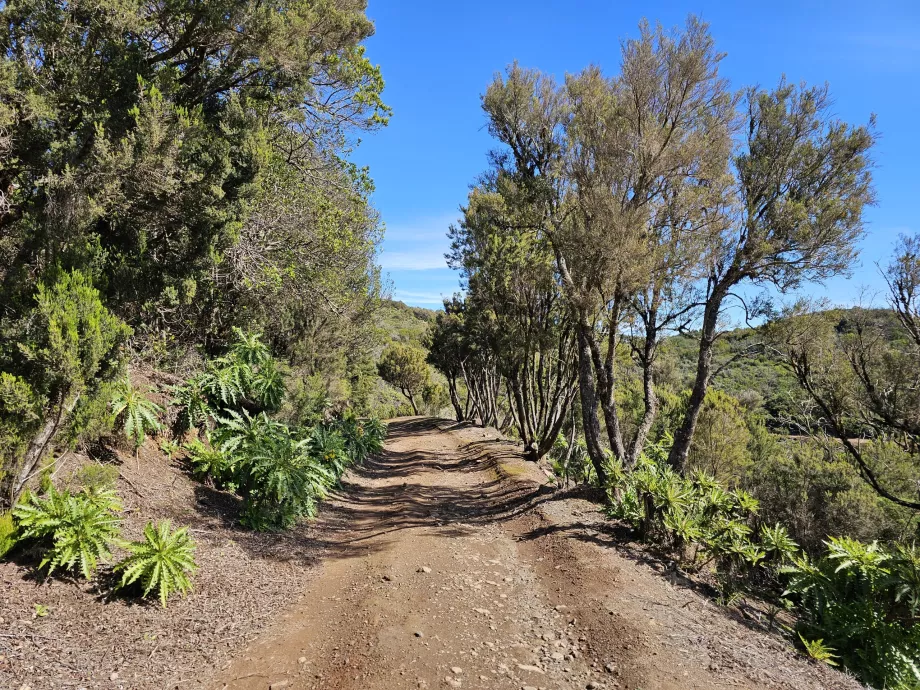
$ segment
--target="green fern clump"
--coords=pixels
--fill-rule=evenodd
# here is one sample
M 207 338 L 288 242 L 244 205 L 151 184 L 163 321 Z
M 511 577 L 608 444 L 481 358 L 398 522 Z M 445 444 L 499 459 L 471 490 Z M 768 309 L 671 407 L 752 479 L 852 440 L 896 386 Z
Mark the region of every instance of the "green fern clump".
M 240 492 L 244 497 L 244 524 L 256 530 L 276 530 L 290 528 L 299 518 L 315 516 L 317 502 L 324 497 L 337 478 L 335 472 L 321 463 L 312 455 L 310 439 L 299 438 L 296 432 L 280 425 L 263 438 L 259 444 L 252 447 L 248 456 L 241 459 L 237 476 Z
M 184 445 L 194 476 L 201 480 L 207 480 L 218 485 L 228 481 L 232 478 L 233 467 L 230 457 L 219 449 L 196 438 Z
M 811 653 L 815 640 L 833 652 L 841 665 L 873 688 L 917 688 L 920 683 L 920 548 L 902 545 L 887 547 L 874 542 L 868 544 L 846 537 L 828 539 L 826 556 L 815 561 L 802 554 L 780 570 L 789 578 L 786 595 L 794 599 L 800 612 L 799 633 L 807 652 Z
M 188 533 L 188 528 L 183 527 L 173 531 L 169 520 L 163 520 L 155 525 L 149 521 L 144 528 L 144 540 L 123 543 L 124 548 L 131 554 L 115 566 L 115 571 L 122 574 L 118 587 L 123 588 L 139 582 L 142 589 L 142 596 L 146 597 L 155 592 L 164 608 L 171 593 L 176 592 L 183 596 L 192 589 L 191 578 L 197 569 L 194 559 L 195 546 Z
M 109 558 L 111 545 L 117 541 L 121 521 L 116 513 L 121 509 L 116 494 L 110 489 L 84 490 L 74 495 L 68 491 L 58 491 L 52 487 L 45 499 L 32 494 L 12 509 L 20 539 L 34 539 L 44 543 L 45 549 L 39 568 L 48 567 L 49 575 L 59 568 L 66 570 L 78 569 L 85 579 L 90 579 L 100 562 Z
M 147 433 L 160 431 L 162 427 L 158 417 L 164 412 L 163 408 L 148 399 L 142 391 L 134 386 L 127 377 L 115 386 L 111 403 L 112 413 L 116 421 L 121 423 L 124 435 L 134 443 L 135 452 L 141 446 L 146 438 Z

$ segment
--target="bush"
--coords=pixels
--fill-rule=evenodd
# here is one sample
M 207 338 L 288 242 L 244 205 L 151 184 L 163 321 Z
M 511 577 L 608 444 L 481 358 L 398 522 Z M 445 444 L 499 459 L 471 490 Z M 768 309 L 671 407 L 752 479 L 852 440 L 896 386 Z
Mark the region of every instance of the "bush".
M 149 521 L 144 528 L 144 539 L 140 541 L 126 542 L 123 545 L 131 554 L 115 566 L 115 571 L 123 574 L 118 587 L 127 587 L 139 581 L 143 589 L 142 596 L 146 597 L 153 592 L 157 593 L 163 607 L 167 605 L 167 600 L 171 593 L 178 592 L 183 596 L 191 589 L 191 577 L 197 569 L 193 556 L 195 547 L 186 527 L 172 531 L 170 521 L 164 520 L 155 525 Z
M 266 345 L 262 343 L 258 334 L 247 333 L 236 328 L 237 339 L 226 355 L 207 362 L 205 370 L 174 390 L 173 404 L 180 408 L 178 421 L 182 431 L 213 424 L 218 417 L 227 417 L 231 412 L 254 411 L 276 412 L 281 407 L 286 390 L 281 365 L 272 358 Z
M 38 568 L 48 567 L 50 575 L 56 569 L 72 570 L 76 567 L 87 580 L 91 578 L 100 562 L 109 557 L 111 546 L 117 539 L 121 522 L 117 515 L 120 505 L 114 492 L 110 490 L 86 490 L 73 494 L 66 490 L 58 491 L 52 487 L 45 499 L 32 494 L 14 508 L 13 513 L 20 539 L 36 539 L 43 545 L 43 558 Z
M 42 427 L 37 434 L 43 441 L 14 461 L 5 471 L 6 494 L 15 502 L 23 489 L 26 480 L 39 465 L 46 449 L 52 445 L 62 428 L 67 428 L 80 400 L 92 398 L 104 384 L 115 376 L 120 366 L 121 346 L 132 331 L 105 307 L 88 277 L 77 271 L 66 273 L 51 270 L 56 280 L 38 284 L 36 289 L 35 308 L 22 319 L 14 348 L 9 351 L 9 367 L 22 376 L 15 385 L 17 406 L 26 403 L 24 383 L 33 391 L 34 400 L 42 400 L 42 407 L 33 411 L 42 418 L 31 429 Z M 6 369 L 8 362 L 0 362 Z
M 913 546 L 884 547 L 875 542 L 867 544 L 845 537 L 829 539 L 825 556 L 813 561 L 803 554 L 781 570 L 789 577 L 787 594 L 797 599 L 801 616 L 798 627 L 801 640 L 808 647 L 818 641 L 839 658 L 839 663 L 866 683 L 877 688 L 917 688 L 920 683 L 920 550 Z
M 586 443 L 583 437 L 577 437 L 572 444 L 563 435 L 559 435 L 556 440 L 549 454 L 552 464 L 553 472 L 567 483 L 572 482 L 597 484 L 596 472 L 588 454 Z
M 850 536 L 862 541 L 910 540 L 916 533 L 915 519 L 911 511 L 878 497 L 841 453 L 826 449 L 817 442 L 789 439 L 775 444 L 773 451 L 751 465 L 743 480 L 744 487 L 760 501 L 762 518 L 769 523 L 781 523 L 788 528 L 793 538 L 809 554 L 816 556 L 825 551 L 824 540 L 832 536 Z
M 119 470 L 116 466 L 92 463 L 84 466 L 72 474 L 68 481 L 68 485 L 78 491 L 82 489 L 92 492 L 99 492 L 109 489 L 113 489 L 119 477 Z
M 276 530 L 289 528 L 301 517 L 315 516 L 317 501 L 324 497 L 328 489 L 339 477 L 334 468 L 328 467 L 311 453 L 311 438 L 301 438 L 297 432 L 279 424 L 247 450 L 247 455 L 240 459 L 236 475 L 240 492 L 244 497 L 244 524 L 256 530 Z
M 608 515 L 623 520 L 639 531 L 643 540 L 660 542 L 668 548 L 676 560 L 686 567 L 701 568 L 713 563 L 725 595 L 737 591 L 750 569 L 764 561 L 769 554 L 758 540 L 759 534 L 754 531 L 754 519 L 758 510 L 758 502 L 744 490 L 727 490 L 717 480 L 698 470 L 689 479 L 674 472 L 666 463 L 668 449 L 666 444 L 651 444 L 630 473 L 614 466 L 608 491 L 609 499 Z M 784 543 L 778 535 L 770 550 L 775 551 Z

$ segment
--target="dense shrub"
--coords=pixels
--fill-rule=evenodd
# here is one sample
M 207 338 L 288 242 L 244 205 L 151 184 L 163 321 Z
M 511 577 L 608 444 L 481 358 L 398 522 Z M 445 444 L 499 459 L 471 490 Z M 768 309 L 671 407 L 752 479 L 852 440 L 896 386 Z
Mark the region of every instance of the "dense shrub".
M 317 504 L 337 482 L 348 467 L 381 450 L 386 427 L 377 420 L 362 420 L 349 413 L 308 427 L 284 423 L 268 414 L 281 408 L 286 387 L 281 371 L 258 336 L 237 331 L 237 340 L 226 355 L 208 363 L 206 371 L 177 389 L 176 404 L 180 405 L 184 422 L 203 429 L 204 440 L 198 438 L 185 445 L 195 476 L 239 494 L 243 499 L 242 522 L 255 530 L 277 530 L 290 528 L 298 519 L 315 515 Z
M 768 550 L 756 528 L 757 500 L 742 489 L 728 490 L 712 477 L 701 471 L 694 472 L 690 478 L 681 476 L 666 464 L 667 446 L 663 444 L 650 445 L 631 472 L 615 466 L 609 491 L 608 515 L 626 522 L 638 530 L 643 539 L 662 543 L 683 566 L 693 568 L 714 565 L 725 594 L 729 595 L 740 587 L 739 580 L 752 568 L 768 559 L 783 560 L 797 547 L 793 542 L 784 540 L 785 532 L 781 527 L 770 533 L 773 538 L 767 540 Z
M 762 518 L 769 523 L 783 523 L 795 539 L 810 555 L 818 555 L 825 550 L 824 542 L 828 537 L 849 536 L 863 541 L 884 540 L 911 540 L 916 534 L 916 520 L 910 511 L 881 498 L 867 485 L 850 462 L 839 452 L 827 448 L 812 440 L 788 439 L 773 442 L 771 449 L 749 466 L 743 477 L 742 485 L 760 501 Z M 896 467 L 887 469 L 885 477 L 891 477 Z
M 798 628 L 803 641 L 822 640 L 822 645 L 839 658 L 840 665 L 855 673 L 861 680 L 876 688 L 917 688 L 920 684 L 920 550 L 913 546 L 884 547 L 875 542 L 867 544 L 845 537 L 828 540 L 826 554 L 815 561 L 802 554 L 783 570 L 789 577 L 788 594 L 797 601 L 801 615 Z
M 585 441 L 583 437 L 567 439 L 561 434 L 556 440 L 549 454 L 552 465 L 553 472 L 567 484 L 571 481 L 575 483 L 586 483 L 593 484 L 597 482 L 596 473 L 589 457 Z

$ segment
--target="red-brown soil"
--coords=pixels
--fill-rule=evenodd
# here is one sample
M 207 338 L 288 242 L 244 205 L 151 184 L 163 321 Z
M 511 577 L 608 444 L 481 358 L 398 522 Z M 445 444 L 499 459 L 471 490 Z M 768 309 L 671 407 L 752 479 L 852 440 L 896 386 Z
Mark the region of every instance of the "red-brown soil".
M 254 534 L 235 527 L 235 499 L 195 483 L 150 448 L 139 461 L 125 460 L 121 490 L 127 502 L 126 530 L 129 535 L 153 516 L 193 525 L 201 568 L 193 595 L 171 601 L 167 609 L 109 596 L 105 587 L 60 580 L 34 581 L 28 562 L 0 563 L 0 687 L 277 689 L 526 688 L 860 688 L 860 684 L 828 667 L 803 660 L 784 640 L 731 608 L 722 607 L 619 535 L 592 501 L 548 487 L 542 470 L 521 460 L 519 448 L 489 431 L 438 420 L 413 418 L 393 421 L 384 453 L 346 475 L 341 492 L 322 507 L 320 519 L 283 536 Z M 34 602 L 49 606 L 49 615 L 33 618 Z

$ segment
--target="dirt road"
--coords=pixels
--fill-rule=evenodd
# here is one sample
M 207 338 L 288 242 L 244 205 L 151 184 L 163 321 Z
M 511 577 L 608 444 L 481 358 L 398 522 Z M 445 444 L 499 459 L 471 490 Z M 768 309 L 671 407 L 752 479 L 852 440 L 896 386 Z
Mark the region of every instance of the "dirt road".
M 458 429 L 437 420 L 412 419 L 393 422 L 385 453 L 350 476 L 339 498 L 324 506 L 318 529 L 333 546 L 301 601 L 278 615 L 277 623 L 218 674 L 211 688 L 293 688 L 388 690 L 407 688 L 714 688 L 723 687 L 820 688 L 861 686 L 830 669 L 803 661 L 778 640 L 663 574 L 638 551 L 630 552 L 590 502 L 541 488 L 545 475 L 516 458 L 512 448 L 479 429 Z

